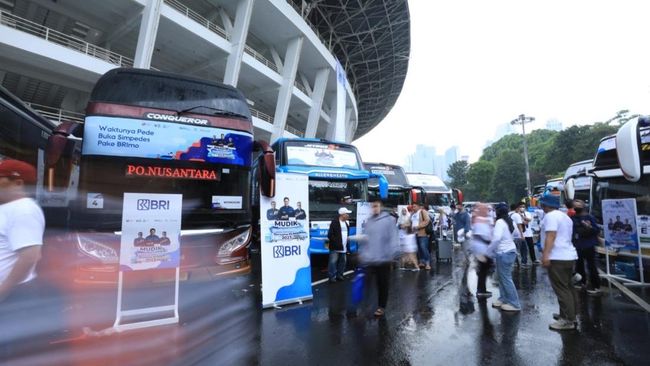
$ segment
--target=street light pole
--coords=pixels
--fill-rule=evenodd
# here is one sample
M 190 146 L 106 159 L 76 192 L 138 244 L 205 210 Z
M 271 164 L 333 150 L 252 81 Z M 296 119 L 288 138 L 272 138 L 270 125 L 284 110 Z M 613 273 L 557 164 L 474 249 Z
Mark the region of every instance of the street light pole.
M 524 155 L 525 161 L 525 168 L 527 187 L 527 194 L 529 198 L 532 193 L 532 189 L 531 185 L 528 154 L 526 135 L 525 128 L 525 124 L 533 122 L 536 119 L 533 117 L 526 116 L 522 114 L 515 119 L 511 121 L 511 125 L 521 124 L 522 128 L 523 140 Z

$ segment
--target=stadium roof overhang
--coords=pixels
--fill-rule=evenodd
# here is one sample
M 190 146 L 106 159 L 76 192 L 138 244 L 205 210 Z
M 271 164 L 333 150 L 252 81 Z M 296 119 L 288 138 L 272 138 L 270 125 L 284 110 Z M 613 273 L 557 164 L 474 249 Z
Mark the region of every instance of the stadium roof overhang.
M 342 64 L 357 100 L 358 110 L 358 124 L 354 139 L 359 138 L 377 125 L 388 113 L 395 103 L 401 91 L 406 76 L 410 51 L 410 18 L 407 0 L 291 0 L 303 10 L 303 16 L 316 27 L 321 38 Z

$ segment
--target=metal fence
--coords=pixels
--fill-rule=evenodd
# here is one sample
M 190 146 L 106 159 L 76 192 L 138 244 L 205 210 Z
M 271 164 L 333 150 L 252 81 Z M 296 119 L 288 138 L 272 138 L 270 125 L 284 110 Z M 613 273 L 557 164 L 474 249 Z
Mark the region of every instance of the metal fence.
M 76 112 L 69 111 L 58 108 L 43 105 L 32 103 L 24 103 L 40 114 L 44 117 L 57 124 L 59 124 L 65 121 L 71 121 L 83 123 L 84 121 L 85 114 Z
M 174 0 L 164 0 L 164 2 L 177 11 L 196 22 L 207 28 L 211 31 L 215 33 L 228 40 L 230 40 L 230 37 L 225 30 L 215 23 L 210 21 L 195 11 L 186 6 L 178 1 Z
M 122 67 L 133 67 L 133 59 L 124 56 L 119 54 L 86 42 L 80 39 L 49 28 L 7 12 L 0 11 L 0 24 L 32 35 L 62 46 Z

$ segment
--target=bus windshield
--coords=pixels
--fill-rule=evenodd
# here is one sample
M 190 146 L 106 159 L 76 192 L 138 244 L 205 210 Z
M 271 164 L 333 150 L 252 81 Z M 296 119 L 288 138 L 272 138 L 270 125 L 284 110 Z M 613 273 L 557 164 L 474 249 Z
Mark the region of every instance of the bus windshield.
M 285 161 L 287 165 L 308 166 L 312 166 L 334 168 L 361 169 L 361 161 L 357 149 L 352 146 L 329 143 L 323 143 L 307 141 L 287 141 L 285 144 L 285 151 L 286 157 Z
M 115 229 L 120 227 L 123 196 L 125 192 L 142 193 L 174 193 L 183 195 L 183 227 L 233 226 L 250 221 L 250 192 L 249 183 L 253 143 L 250 120 L 245 119 L 249 114 L 244 98 L 237 90 L 219 84 L 178 78 L 173 75 L 140 70 L 118 70 L 107 73 L 98 82 L 93 91 L 82 131 L 83 143 L 81 157 L 80 192 L 73 222 L 83 228 Z
M 337 210 L 341 207 L 345 207 L 354 212 L 350 216 L 353 220 L 356 216 L 356 203 L 367 199 L 364 181 L 357 180 L 351 181 L 330 181 L 310 179 L 309 182 L 310 216 L 310 220 L 330 220 L 337 216 Z
M 392 189 L 388 191 L 388 196 L 384 201 L 384 207 L 392 209 L 396 208 L 400 205 L 408 205 L 409 201 L 410 189 L 396 190 L 392 190 Z M 369 200 L 380 198 L 379 191 L 377 187 L 369 188 Z

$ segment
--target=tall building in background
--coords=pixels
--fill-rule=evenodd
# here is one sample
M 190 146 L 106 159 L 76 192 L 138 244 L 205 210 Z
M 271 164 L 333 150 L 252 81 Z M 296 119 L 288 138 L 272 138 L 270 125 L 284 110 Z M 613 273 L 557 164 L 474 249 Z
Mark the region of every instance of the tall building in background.
M 460 160 L 460 155 L 458 146 L 452 146 L 452 147 L 446 150 L 444 157 L 444 170 L 442 175 L 441 176 L 445 182 L 449 180 L 449 175 L 448 177 L 447 171 L 452 164 L 459 160 Z
M 435 163 L 436 151 L 435 147 L 420 144 L 416 146 L 416 151 L 408 157 L 407 168 L 408 172 L 417 172 L 421 173 L 434 174 L 434 167 Z
M 514 126 L 509 123 L 503 123 L 505 124 L 498 125 L 497 128 L 494 139 L 492 140 L 497 141 L 503 137 L 510 134 L 516 133 L 518 132 L 515 128 Z
M 434 174 L 444 180 L 448 180 L 447 170 L 452 164 L 460 159 L 460 155 L 458 146 L 454 146 L 446 150 L 444 155 L 436 155 L 436 148 L 432 146 L 421 145 L 417 145 L 415 153 L 408 156 L 406 167 L 408 172 L 417 172 L 430 174 Z
M 549 119 L 546 123 L 546 129 L 560 132 L 563 128 L 563 126 L 562 124 L 559 120 L 555 119 Z

